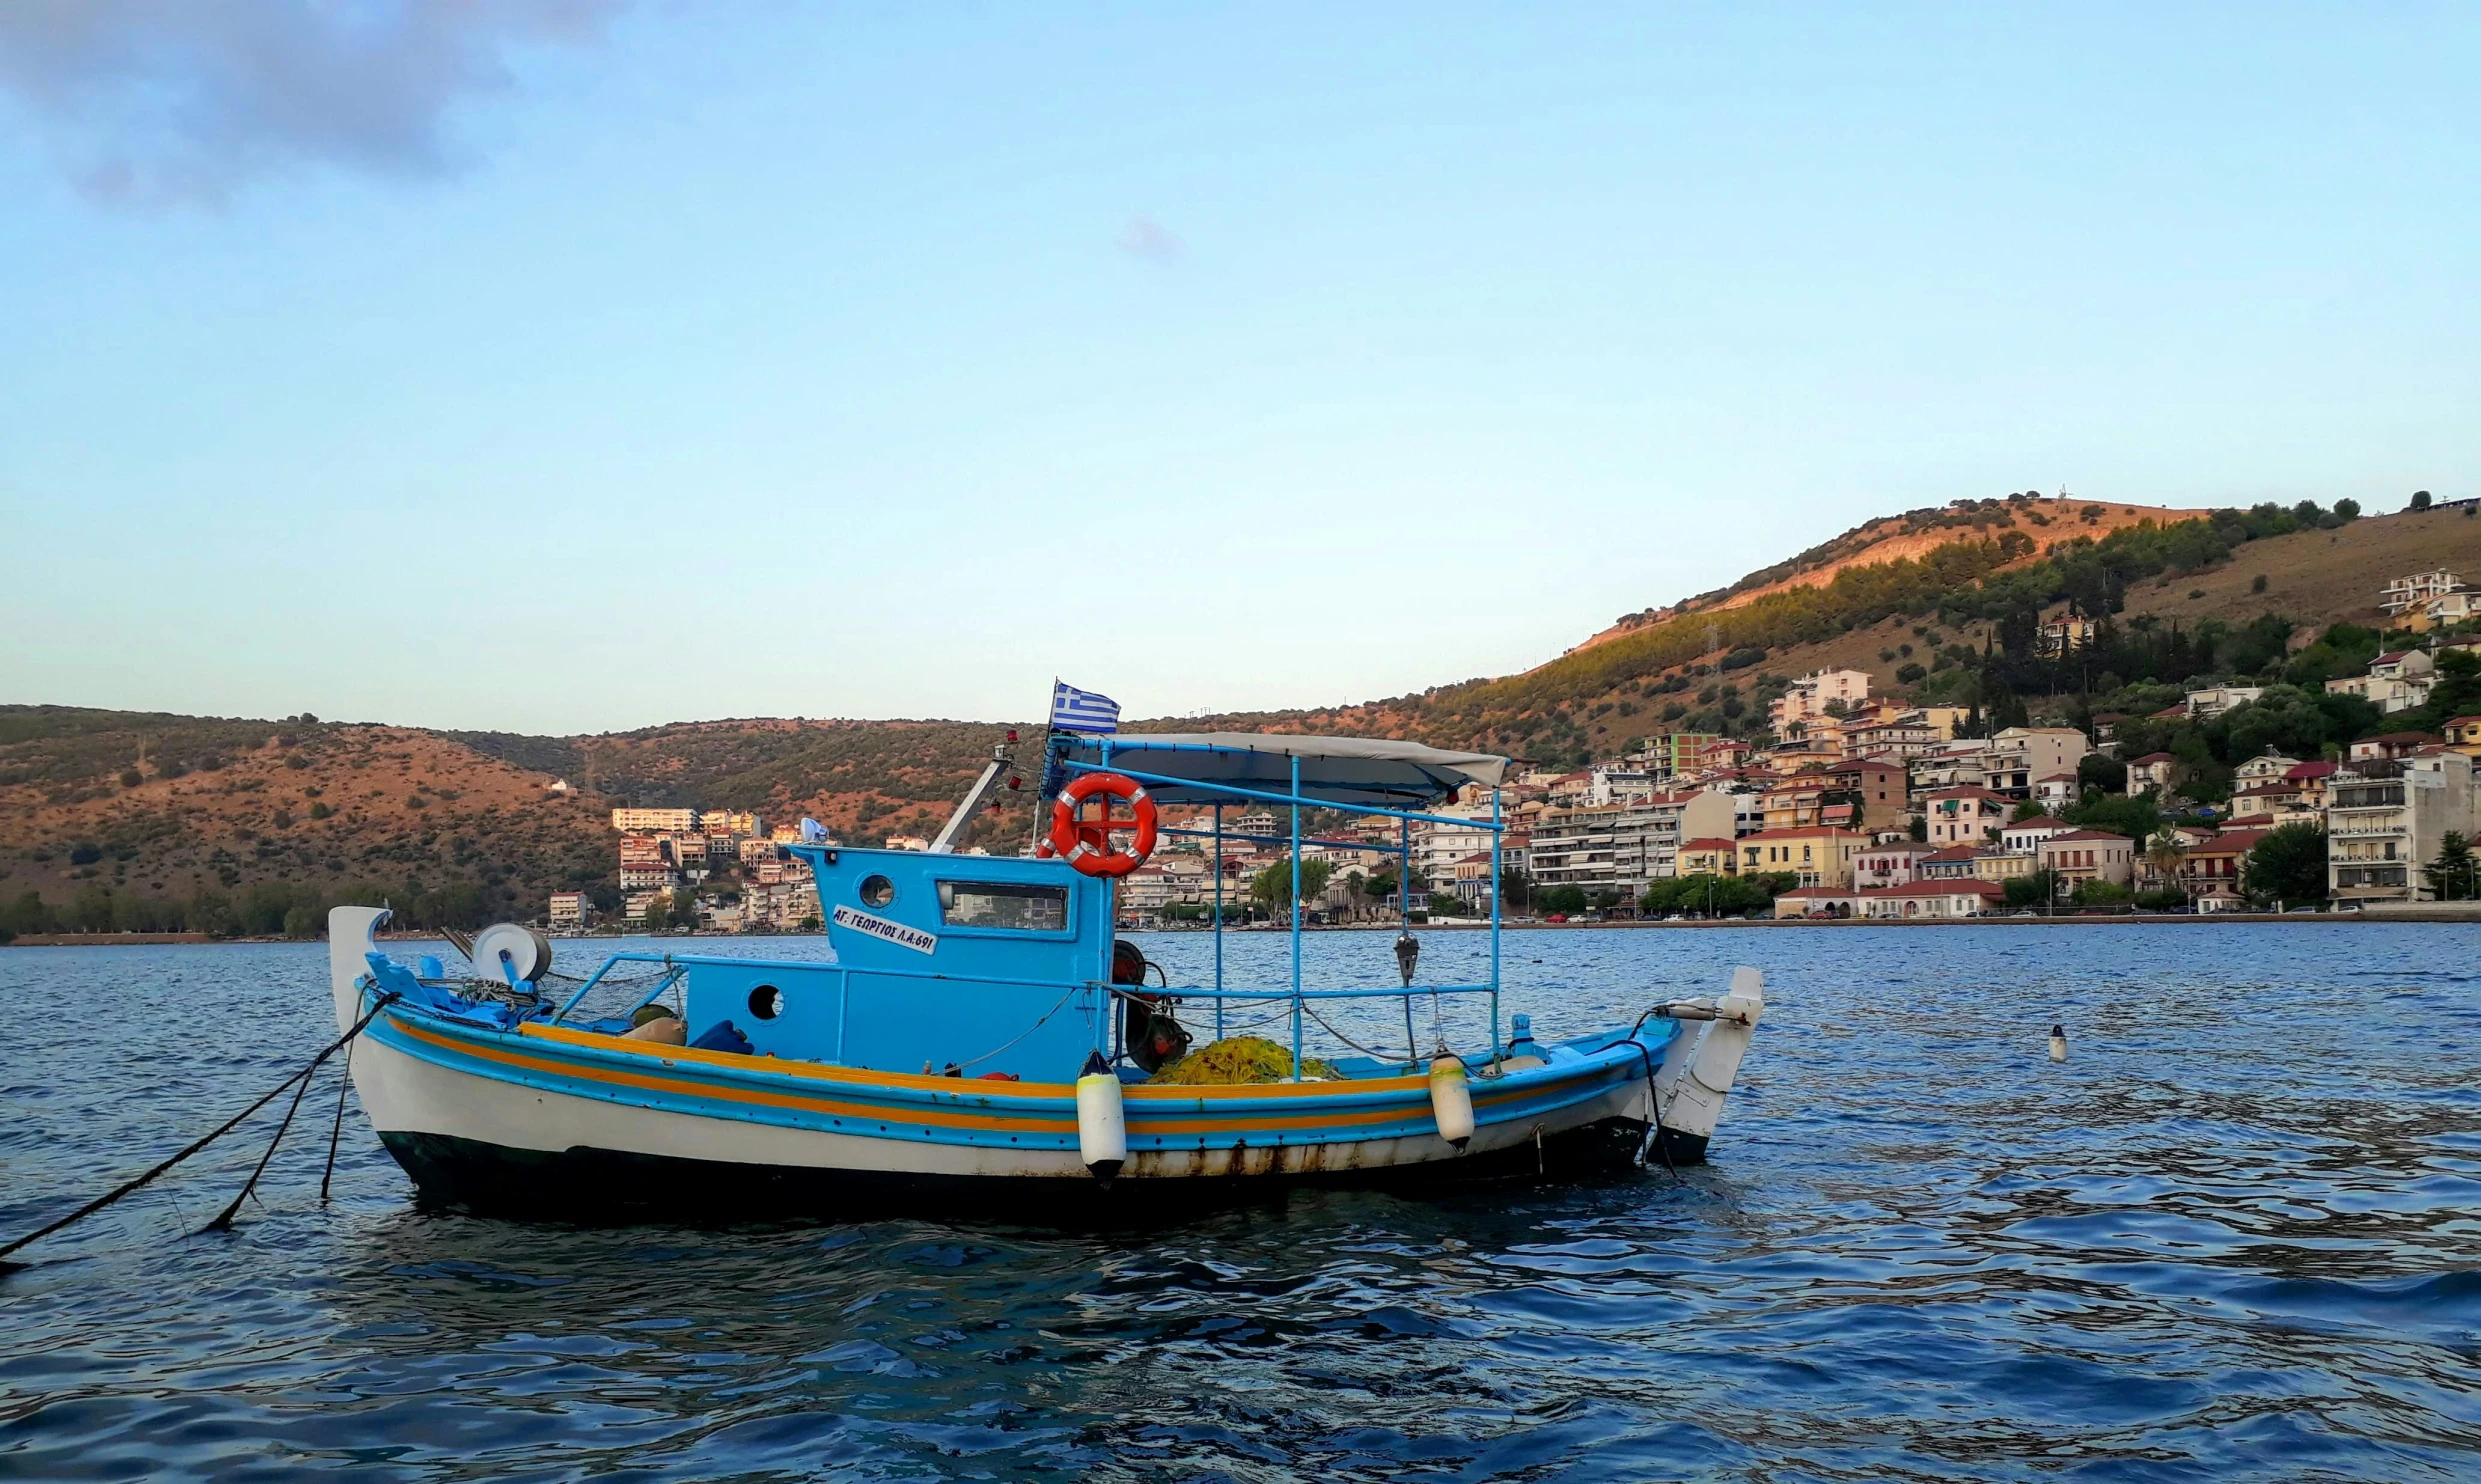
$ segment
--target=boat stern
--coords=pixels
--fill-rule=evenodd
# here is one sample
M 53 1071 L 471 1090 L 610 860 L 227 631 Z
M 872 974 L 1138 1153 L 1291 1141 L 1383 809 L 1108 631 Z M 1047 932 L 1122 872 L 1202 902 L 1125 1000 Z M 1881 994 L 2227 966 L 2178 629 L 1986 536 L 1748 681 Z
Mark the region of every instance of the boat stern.
M 390 909 L 355 906 L 337 906 L 329 913 L 328 936 L 332 996 L 339 1034 L 349 1031 L 361 1015 L 359 982 L 369 971 L 367 955 L 375 950 L 375 928 L 391 915 Z

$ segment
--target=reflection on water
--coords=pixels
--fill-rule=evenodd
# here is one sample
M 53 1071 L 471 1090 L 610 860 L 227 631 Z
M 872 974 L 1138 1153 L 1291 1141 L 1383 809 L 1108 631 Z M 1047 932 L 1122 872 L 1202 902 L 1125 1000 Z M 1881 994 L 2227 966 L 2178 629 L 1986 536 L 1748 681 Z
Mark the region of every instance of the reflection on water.
M 256 1209 L 232 1235 L 184 1239 L 233 1189 L 257 1148 L 242 1145 L 44 1249 L 50 1261 L 0 1284 L 0 1475 L 48 1478 L 292 1475 L 304 1464 L 353 1462 L 396 1477 L 1585 1478 L 2463 1478 L 2481 1471 L 2481 1056 L 2469 927 L 2299 926 L 1523 933 L 1506 940 L 1509 1001 L 1548 1034 L 1584 1034 L 1669 993 L 1717 988 L 1735 960 L 1767 968 L 1772 1005 L 1708 1167 L 1603 1182 L 1432 1197 L 1308 1192 L 1153 1231 L 1072 1234 L 891 1219 L 828 1227 L 570 1229 L 485 1222 L 412 1208 L 403 1178 L 349 1115 L 335 1202 L 315 1198 L 329 1105 L 315 1097 Z M 179 1143 L 279 1078 L 325 1031 L 319 948 L 0 952 L 0 1230 L 14 1232 Z M 1313 976 L 1383 978 L 1384 934 L 1313 938 Z M 1434 934 L 1424 974 L 1487 967 L 1480 936 Z M 1288 945 L 1257 934 L 1227 944 L 1235 976 L 1276 968 Z M 1211 972 L 1202 937 L 1150 940 L 1179 976 Z M 2071 1060 L 2045 1061 L 2050 1022 L 2067 1022 Z

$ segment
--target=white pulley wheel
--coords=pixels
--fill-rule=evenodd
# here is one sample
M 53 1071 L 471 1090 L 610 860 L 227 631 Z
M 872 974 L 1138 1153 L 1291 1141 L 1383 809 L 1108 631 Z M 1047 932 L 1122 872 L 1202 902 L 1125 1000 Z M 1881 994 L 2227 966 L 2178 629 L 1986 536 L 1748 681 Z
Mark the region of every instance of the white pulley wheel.
M 501 923 L 487 928 L 475 937 L 471 954 L 473 965 L 480 976 L 496 981 L 508 979 L 529 983 L 537 982 L 551 966 L 552 953 L 549 941 L 543 934 L 517 924 Z

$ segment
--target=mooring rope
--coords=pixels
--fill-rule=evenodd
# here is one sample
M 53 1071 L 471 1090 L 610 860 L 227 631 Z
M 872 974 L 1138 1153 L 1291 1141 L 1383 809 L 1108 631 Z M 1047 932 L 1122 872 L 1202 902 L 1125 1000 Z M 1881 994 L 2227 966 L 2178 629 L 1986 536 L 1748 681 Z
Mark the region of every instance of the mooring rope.
M 308 1077 L 336 1051 L 352 1042 L 385 1007 L 401 997 L 395 992 L 382 993 L 361 1020 L 299 1070 L 217 1128 L 141 1174 L 52 1223 L 0 1247 L 0 1259 L 108 1207 L 146 1185 L 224 1136 L 297 1083 L 306 1090 Z M 230 1223 L 230 1209 L 208 1228 Z M 258 1170 L 263 1171 L 268 1159 L 263 1157 Z M 243 1195 L 249 1195 L 250 1185 L 245 1185 Z M 272 1143 L 267 1156 L 272 1157 L 274 1147 Z M 297 1093 L 294 1105 L 297 1109 L 300 1099 Z M 255 1171 L 250 1184 L 258 1179 Z

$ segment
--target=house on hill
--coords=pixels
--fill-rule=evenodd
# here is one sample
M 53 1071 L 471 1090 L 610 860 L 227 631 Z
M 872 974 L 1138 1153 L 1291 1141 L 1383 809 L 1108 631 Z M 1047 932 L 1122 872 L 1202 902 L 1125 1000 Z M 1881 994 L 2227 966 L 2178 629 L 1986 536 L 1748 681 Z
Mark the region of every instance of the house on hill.
M 2418 732 L 2397 732 L 2365 738 L 2349 744 L 2348 760 L 2355 764 L 2377 761 L 2397 761 L 2413 756 L 2423 748 L 2442 744 L 2443 739 L 2430 734 Z
M 2169 791 L 2179 769 L 2178 759 L 2168 752 L 2156 752 L 2126 763 L 2126 782 L 2124 791 L 2132 796 L 2154 789 Z
M 2011 801 L 1986 788 L 1959 787 L 1932 793 L 1922 802 L 1928 840 L 1935 844 L 1981 843 L 1989 832 L 2003 825 L 2012 809 Z
M 2096 880 L 2126 887 L 2133 874 L 2134 842 L 2127 837 L 2105 831 L 2077 830 L 2048 837 L 2037 844 L 2035 854 L 2040 868 L 2051 871 L 2061 879 L 2075 884 Z

